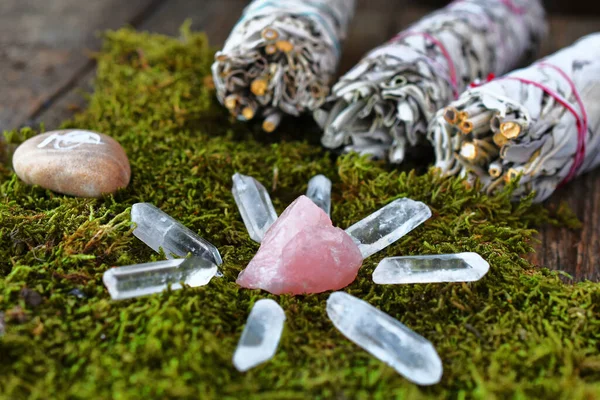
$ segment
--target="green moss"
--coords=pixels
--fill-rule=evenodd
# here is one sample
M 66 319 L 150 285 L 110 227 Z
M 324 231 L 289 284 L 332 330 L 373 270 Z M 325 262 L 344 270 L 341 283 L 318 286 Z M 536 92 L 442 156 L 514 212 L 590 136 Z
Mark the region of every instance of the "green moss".
M 556 273 L 534 267 L 521 256 L 532 251 L 533 227 L 542 222 L 575 223 L 570 216 L 559 218 L 526 201 L 510 204 L 510 190 L 489 197 L 455 179 L 442 179 L 433 172 L 402 172 L 351 154 L 336 159 L 315 145 L 319 136 L 313 125 L 289 122 L 276 134 L 263 134 L 257 125 L 232 122 L 205 83 L 213 55 L 204 36 L 184 31 L 180 40 L 126 30 L 107 33 L 104 50 L 98 55 L 98 79 L 87 110 L 64 126 L 89 128 L 111 135 L 122 143 L 130 158 L 133 175 L 130 188 L 103 199 L 77 199 L 22 184 L 6 166 L 0 168 L 0 308 L 6 315 L 6 333 L 0 340 L 0 395 L 5 399 L 88 398 L 138 399 L 143 398 L 259 398 L 264 399 L 353 398 L 538 398 L 590 399 L 600 397 L 600 284 L 587 282 L 567 286 Z M 333 221 L 343 228 L 397 197 L 406 196 L 426 202 L 433 209 L 433 218 L 387 250 L 367 260 L 356 281 L 347 290 L 397 318 L 433 342 L 443 360 L 445 372 L 441 384 L 421 389 L 340 336 L 323 312 L 328 294 L 292 297 L 239 289 L 233 281 L 258 248 L 247 235 L 230 192 L 230 176 L 236 171 L 252 175 L 269 187 L 278 212 L 304 191 L 309 177 L 321 172 L 333 179 Z M 224 279 L 214 279 L 209 285 L 122 302 L 111 301 L 100 279 L 108 267 L 162 259 L 133 236 L 128 222 L 130 205 L 141 200 L 153 203 L 220 247 L 224 260 Z M 374 286 L 370 277 L 376 263 L 384 256 L 451 252 L 476 251 L 490 261 L 491 271 L 477 283 L 392 286 Z M 230 360 L 252 303 L 263 297 L 275 297 L 286 311 L 287 321 L 279 351 L 272 361 L 242 375 L 234 370 Z M 35 308 L 20 293 L 26 287 L 41 294 L 44 302 Z M 36 133 L 31 130 L 5 133 L 7 142 L 16 144 Z M 72 294 L 72 289 L 83 291 L 85 299 Z

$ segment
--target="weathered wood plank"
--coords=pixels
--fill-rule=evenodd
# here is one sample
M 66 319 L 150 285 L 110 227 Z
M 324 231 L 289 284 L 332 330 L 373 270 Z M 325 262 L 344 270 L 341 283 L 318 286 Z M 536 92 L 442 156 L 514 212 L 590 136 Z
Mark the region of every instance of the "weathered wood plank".
M 576 282 L 586 279 L 600 281 L 600 233 L 600 171 L 596 170 L 583 176 L 568 184 L 555 193 L 549 201 L 549 207 L 558 207 L 561 202 L 565 202 L 571 207 L 583 224 L 583 228 L 579 230 L 570 230 L 565 228 L 547 227 L 542 228 L 538 237 L 540 242 L 536 247 L 536 252 L 530 256 L 531 261 L 538 265 L 566 272 L 572 276 Z
M 247 2 L 246 0 L 236 0 L 206 1 L 201 4 L 184 0 L 171 0 L 155 8 L 151 14 L 137 25 L 138 29 L 174 36 L 178 36 L 181 25 L 189 18 L 192 22 L 192 29 L 206 32 L 213 46 L 221 46 L 228 36 L 230 29 L 237 20 Z M 91 92 L 96 70 L 92 69 L 83 76 L 76 85 L 50 107 L 39 114 L 33 122 L 38 125 L 42 121 L 47 129 L 56 128 L 63 121 L 69 118 L 78 110 L 85 106 L 85 94 Z M 229 12 L 222 12 L 224 8 Z
M 200 2 L 192 2 L 185 0 L 171 0 L 157 9 L 153 14 L 140 25 L 140 29 L 163 34 L 177 36 L 180 27 L 187 19 L 191 20 L 193 30 L 206 32 L 212 45 L 217 46 L 221 46 L 228 36 L 231 29 L 240 16 L 244 7 L 250 2 L 247 0 L 207 0 Z
M 342 56 L 339 71 L 341 74 L 347 71 L 359 61 L 368 51 L 389 39 L 393 30 L 395 19 L 394 13 L 386 12 L 386 8 L 389 7 L 389 3 L 384 0 L 371 1 L 367 0 L 359 0 L 357 6 L 357 11 L 350 26 L 347 38 L 344 43 Z M 406 1 L 401 1 L 396 3 L 406 6 Z
M 85 71 L 93 66 L 86 53 L 87 49 L 97 50 L 100 44 L 97 32 L 118 27 L 143 17 L 144 13 L 163 0 L 98 0 L 92 1 L 66 0 L 40 1 L 32 0 L 1 0 L 0 5 L 0 84 L 0 129 L 11 129 L 26 123 L 42 110 L 67 88 L 76 82 Z
M 549 34 L 543 45 L 542 52 L 544 56 L 552 53 L 562 48 L 570 45 L 582 36 L 596 32 L 600 30 L 600 16 L 583 16 L 563 15 L 558 14 L 549 16 Z

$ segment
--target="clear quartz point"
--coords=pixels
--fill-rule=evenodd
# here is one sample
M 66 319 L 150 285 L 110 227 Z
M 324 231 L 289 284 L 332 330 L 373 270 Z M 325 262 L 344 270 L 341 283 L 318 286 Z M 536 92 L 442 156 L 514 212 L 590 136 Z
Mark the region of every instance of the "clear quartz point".
M 193 256 L 186 259 L 176 259 L 112 268 L 106 271 L 103 276 L 103 281 L 114 301 L 148 295 L 161 292 L 171 286 L 172 290 L 182 289 L 182 283 L 194 287 L 205 286 L 217 272 L 217 266 L 211 261 L 198 257 Z
M 373 281 L 378 284 L 402 284 L 448 282 L 463 282 L 476 281 L 482 278 L 489 270 L 489 264 L 477 253 L 466 252 L 455 254 L 410 256 L 383 258 L 373 273 Z
M 421 202 L 406 198 L 402 198 L 393 201 L 345 230 L 353 238 L 359 247 L 364 259 L 380 251 L 395 242 L 432 216 L 431 211 L 428 206 Z
M 233 363 L 236 369 L 242 372 L 246 371 L 270 359 L 275 355 L 282 333 L 285 319 L 286 319 L 284 311 L 274 300 L 268 299 L 262 299 L 257 301 L 251 311 L 233 357 Z
M 167 258 L 171 259 L 175 257 L 184 257 L 189 253 L 195 256 L 203 258 L 213 262 L 218 265 L 222 265 L 222 261 L 219 251 L 214 245 L 202 238 L 192 231 L 152 204 L 146 203 L 137 203 L 132 206 L 131 215 L 132 220 L 137 226 L 133 233 L 138 238 L 158 253 L 161 247 Z
M 414 332 L 398 321 L 364 301 L 343 292 L 333 292 L 328 299 L 326 309 L 328 316 L 339 331 L 350 340 L 393 368 L 407 379 L 419 385 L 430 385 L 438 383 L 441 379 L 443 371 L 442 362 L 432 344 L 426 339 Z
M 277 220 L 277 215 L 268 193 L 264 186 L 254 178 L 237 173 L 232 176 L 233 184 L 232 193 L 250 237 L 253 240 L 260 243 L 268 229 Z
M 332 184 L 330 180 L 323 175 L 317 175 L 309 180 L 308 187 L 306 195 L 309 198 L 329 216 L 330 216 L 331 202 L 331 192 Z

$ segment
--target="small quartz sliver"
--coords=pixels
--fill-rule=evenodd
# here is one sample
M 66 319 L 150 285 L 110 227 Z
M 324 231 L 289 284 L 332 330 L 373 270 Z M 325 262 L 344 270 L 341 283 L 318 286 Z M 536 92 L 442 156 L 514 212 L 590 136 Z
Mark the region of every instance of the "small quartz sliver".
M 267 231 L 277 219 L 277 214 L 267 191 L 262 184 L 252 177 L 236 173 L 232 177 L 233 182 L 232 193 L 245 225 L 251 239 L 260 243 Z
M 182 283 L 192 287 L 199 287 L 208 284 L 217 271 L 217 267 L 212 261 L 193 256 L 186 259 L 176 259 L 112 268 L 106 271 L 103 276 L 103 281 L 113 300 L 119 300 L 143 296 L 161 292 L 171 286 L 172 290 L 182 289 Z
M 326 308 L 327 314 L 337 329 L 350 340 L 393 368 L 407 379 L 419 385 L 432 385 L 438 383 L 441 379 L 443 372 L 442 362 L 432 344 L 426 339 L 414 332 L 398 321 L 364 301 L 343 292 L 334 292 L 329 297 Z
M 478 253 L 467 252 L 455 254 L 410 256 L 384 258 L 379 264 L 373 273 L 373 281 L 378 284 L 404 284 L 450 282 L 465 282 L 476 281 L 482 278 L 489 270 L 489 264 Z
M 390 203 L 346 229 L 346 233 L 353 237 L 359 248 L 364 259 L 380 251 L 395 242 L 431 217 L 432 213 L 428 206 L 421 202 L 406 198 L 400 198 Z
M 317 175 L 309 180 L 308 187 L 306 195 L 309 198 L 329 216 L 330 216 L 331 202 L 331 192 L 332 184 L 330 180 L 323 175 Z
M 251 311 L 233 357 L 233 363 L 236 369 L 242 372 L 246 371 L 270 359 L 275 355 L 282 333 L 285 319 L 286 319 L 283 309 L 273 300 L 269 299 L 262 299 L 257 301 Z
M 167 258 L 184 257 L 189 253 L 195 256 L 200 257 L 213 262 L 218 265 L 222 265 L 222 261 L 219 251 L 214 245 L 202 238 L 192 231 L 152 204 L 146 203 L 137 203 L 132 206 L 131 215 L 132 220 L 137 226 L 133 232 L 134 235 L 155 251 L 159 253 L 161 247 Z

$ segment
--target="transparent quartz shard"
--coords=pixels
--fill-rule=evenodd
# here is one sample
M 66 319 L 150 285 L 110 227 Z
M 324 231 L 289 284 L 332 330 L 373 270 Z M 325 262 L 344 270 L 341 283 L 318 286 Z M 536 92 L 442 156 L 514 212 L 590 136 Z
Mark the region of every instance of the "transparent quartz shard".
M 352 236 L 359 247 L 364 258 L 366 258 L 383 249 L 398 240 L 405 235 L 431 217 L 431 211 L 428 206 L 421 202 L 412 200 L 407 198 L 400 198 L 388 204 L 377 211 L 346 229 L 347 233 Z
M 309 180 L 306 196 L 309 198 L 329 216 L 330 216 L 331 202 L 331 192 L 332 184 L 330 180 L 323 175 L 317 175 Z
M 327 302 L 326 311 L 333 324 L 342 334 L 374 356 L 389 365 L 408 380 L 420 385 L 430 385 L 438 383 L 441 379 L 443 371 L 442 362 L 432 344 L 426 339 L 414 332 L 398 321 L 362 300 L 343 292 L 333 292 Z
M 132 206 L 131 215 L 132 220 L 137 226 L 133 233 L 138 238 L 158 253 L 160 248 L 162 248 L 167 258 L 171 259 L 175 257 L 184 257 L 189 253 L 195 256 L 204 258 L 218 265 L 222 265 L 222 261 L 219 251 L 214 245 L 202 238 L 167 214 L 151 204 L 147 203 L 137 203 Z
M 455 254 L 414 256 L 384 258 L 379 264 L 373 273 L 373 281 L 378 284 L 402 284 L 448 282 L 463 282 L 476 281 L 482 278 L 489 270 L 489 264 L 478 253 L 467 252 Z
M 250 237 L 253 240 L 260 243 L 267 231 L 277 218 L 277 214 L 271 201 L 269 194 L 263 185 L 255 179 L 251 177 L 235 173 L 232 177 L 233 182 L 232 193 Z
M 262 299 L 257 301 L 251 311 L 237 347 L 233 357 L 233 364 L 239 371 L 244 372 L 270 359 L 274 356 L 280 340 L 283 329 L 284 322 L 286 318 L 283 310 L 274 300 L 268 299 Z
M 176 259 L 112 268 L 106 271 L 103 276 L 103 281 L 113 300 L 120 300 L 158 293 L 166 289 L 171 285 L 171 289 L 176 290 L 181 289 L 183 283 L 192 287 L 205 286 L 217 272 L 217 266 L 211 261 L 198 257 L 192 257 L 185 259 Z

